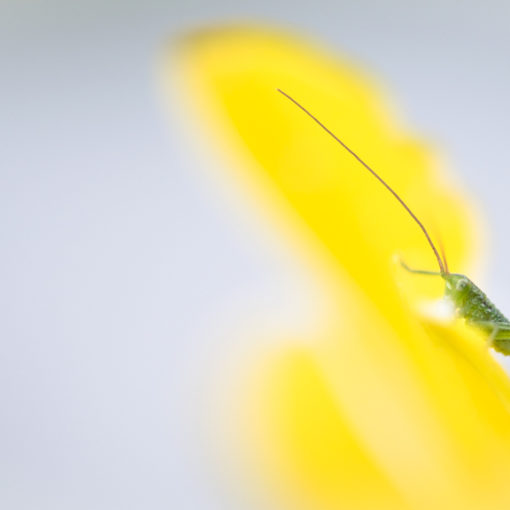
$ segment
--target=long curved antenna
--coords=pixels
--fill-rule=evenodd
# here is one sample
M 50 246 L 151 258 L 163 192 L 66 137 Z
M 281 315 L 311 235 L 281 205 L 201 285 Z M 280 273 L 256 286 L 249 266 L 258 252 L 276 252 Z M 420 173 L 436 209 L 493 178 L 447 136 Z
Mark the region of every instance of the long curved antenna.
M 343 147 L 360 163 L 377 179 L 388 189 L 399 202 L 420 227 L 432 249 L 439 265 L 441 275 L 446 273 L 444 265 L 439 253 L 431 239 L 426 229 L 419 219 L 415 215 L 407 205 L 400 197 L 377 173 L 331 131 L 310 112 L 288 94 L 278 88 L 277 91 L 279 92 L 298 107 L 311 118 L 336 141 Z
M 438 242 L 440 249 L 441 254 L 446 274 L 449 274 L 449 269 L 447 259 L 443 242 L 441 237 L 436 237 L 436 240 L 438 240 Z

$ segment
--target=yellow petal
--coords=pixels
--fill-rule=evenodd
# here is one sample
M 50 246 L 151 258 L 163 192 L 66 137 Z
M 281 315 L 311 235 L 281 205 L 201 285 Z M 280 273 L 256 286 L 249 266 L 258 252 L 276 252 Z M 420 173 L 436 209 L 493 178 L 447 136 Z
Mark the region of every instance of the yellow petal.
M 414 311 L 409 297 L 435 295 L 443 289 L 439 279 L 399 275 L 391 259 L 397 251 L 413 267 L 434 270 L 435 259 L 420 230 L 395 200 L 357 162 L 275 89 L 280 87 L 300 101 L 382 175 L 426 224 L 437 227 L 446 243 L 451 269 L 462 270 L 473 253 L 473 217 L 466 201 L 445 181 L 431 152 L 407 134 L 379 96 L 379 88 L 346 63 L 294 37 L 260 29 L 234 28 L 199 32 L 182 41 L 173 66 L 215 144 L 232 157 L 232 169 L 261 210 L 296 245 L 296 252 L 315 272 L 332 304 L 323 314 L 324 324 L 311 345 L 291 347 L 259 370 L 256 388 L 242 397 L 253 420 L 241 430 L 267 483 L 292 507 L 323 508 L 504 509 L 510 505 L 506 476 L 510 471 L 510 387 L 506 376 L 488 353 L 483 339 L 460 323 L 444 326 L 422 320 Z
M 346 359 L 329 351 L 328 355 L 301 348 L 287 351 L 267 365 L 263 384 L 257 385 L 258 393 L 251 400 L 250 417 L 255 418 L 245 430 L 250 430 L 253 443 L 252 460 L 271 482 L 272 491 L 292 508 L 406 509 L 452 509 L 506 509 L 510 503 L 510 496 L 507 486 L 510 453 L 508 404 L 508 385 L 502 372 L 497 375 L 490 359 L 480 362 L 483 352 L 459 360 L 454 334 L 438 330 L 428 340 L 441 347 L 434 367 L 411 374 L 402 373 L 402 366 L 390 363 L 388 367 L 378 367 L 374 359 L 360 360 L 353 355 Z M 459 332 L 462 350 L 466 341 L 479 345 L 469 334 Z M 390 371 L 398 369 L 392 378 Z
M 296 348 L 282 354 L 264 365 L 259 372 L 264 375 L 262 385 L 258 379 L 257 394 L 250 399 L 251 419 L 244 428 L 244 434 L 248 435 L 254 446 L 251 460 L 271 483 L 272 498 L 278 497 L 293 508 L 308 508 L 391 509 L 408 507 L 398 490 L 386 474 L 383 466 L 379 466 L 371 452 L 362 444 L 354 427 L 350 425 L 318 360 L 310 351 Z
M 194 33 L 181 42 L 176 61 L 177 73 L 194 107 L 208 127 L 208 137 L 227 154 L 237 154 L 234 163 L 238 177 L 244 180 L 251 193 L 257 188 L 259 205 L 271 217 L 283 217 L 281 209 L 286 207 L 299 216 L 298 222 L 320 242 L 324 257 L 334 257 L 368 294 L 390 310 L 393 279 L 389 266 L 392 256 L 398 251 L 411 266 L 435 271 L 437 265 L 431 250 L 418 227 L 389 193 L 340 146 L 276 90 L 280 88 L 296 98 L 376 169 L 403 197 L 423 221 L 440 230 L 442 238 L 446 240 L 450 265 L 460 272 L 473 248 L 471 241 L 472 224 L 466 229 L 471 214 L 464 204 L 439 177 L 437 160 L 421 144 L 404 132 L 379 96 L 378 88 L 347 64 L 297 39 L 266 30 L 232 28 Z M 438 291 L 433 279 L 415 279 L 422 294 L 425 289 Z M 283 226 L 286 231 L 295 227 L 295 216 Z

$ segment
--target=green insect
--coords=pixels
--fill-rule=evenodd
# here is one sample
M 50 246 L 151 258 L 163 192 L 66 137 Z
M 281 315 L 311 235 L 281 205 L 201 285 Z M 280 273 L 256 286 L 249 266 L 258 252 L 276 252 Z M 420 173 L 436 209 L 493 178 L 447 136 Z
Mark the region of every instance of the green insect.
M 311 118 L 375 177 L 400 203 L 419 226 L 423 232 L 434 253 L 439 266 L 439 272 L 415 270 L 410 268 L 401 261 L 402 266 L 408 271 L 415 274 L 440 276 L 445 282 L 445 296 L 453 303 L 457 316 L 464 319 L 467 323 L 480 329 L 488 334 L 488 346 L 506 355 L 510 355 L 510 322 L 475 284 L 467 276 L 460 274 L 450 273 L 448 267 L 444 253 L 442 258 L 424 226 L 398 194 L 367 164 L 309 111 L 289 95 L 281 90 L 277 89 L 280 93 L 292 102 Z

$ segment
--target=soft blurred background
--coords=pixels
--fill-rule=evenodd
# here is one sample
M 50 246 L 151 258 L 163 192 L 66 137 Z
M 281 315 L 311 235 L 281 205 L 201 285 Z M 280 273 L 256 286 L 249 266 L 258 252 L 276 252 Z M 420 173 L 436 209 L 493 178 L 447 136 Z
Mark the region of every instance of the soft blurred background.
M 194 424 L 211 420 L 203 390 L 222 360 L 241 347 L 230 342 L 247 318 L 272 331 L 309 327 L 306 310 L 314 295 L 306 276 L 291 255 L 250 211 L 242 211 L 234 190 L 217 183 L 201 140 L 193 142 L 184 119 L 168 114 L 157 78 L 157 56 L 167 39 L 198 25 L 241 20 L 288 27 L 321 41 L 362 65 L 384 83 L 414 130 L 439 149 L 484 214 L 487 236 L 485 291 L 504 310 L 510 313 L 510 242 L 508 232 L 510 161 L 507 148 L 510 129 L 509 3 L 502 0 L 481 2 L 325 1 L 302 4 L 286 0 L 247 2 L 226 0 L 65 2 L 61 0 L 3 0 L 0 5 L 0 234 L 0 294 L 2 317 L 0 324 L 0 507 L 8 509 L 208 509 L 238 507 L 216 476 L 220 470 L 207 467 L 215 453 Z M 255 341 L 256 334 L 237 338 L 239 342 Z

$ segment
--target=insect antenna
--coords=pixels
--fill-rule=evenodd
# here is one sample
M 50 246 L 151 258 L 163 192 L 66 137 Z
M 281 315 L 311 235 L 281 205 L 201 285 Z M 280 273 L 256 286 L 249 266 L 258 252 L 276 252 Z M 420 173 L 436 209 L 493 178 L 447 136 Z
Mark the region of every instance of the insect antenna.
M 423 224 L 411 210 L 399 195 L 365 162 L 352 150 L 309 111 L 297 101 L 285 92 L 278 88 L 277 91 L 279 92 L 293 103 L 312 119 L 337 142 L 345 149 L 379 181 L 393 195 L 420 227 L 433 251 L 439 266 L 441 274 L 447 274 L 448 270 L 445 267 L 437 249 Z
M 445 272 L 447 274 L 449 274 L 449 269 L 446 255 L 444 245 L 440 236 L 438 238 L 436 235 L 440 249 L 441 254 L 443 261 Z

